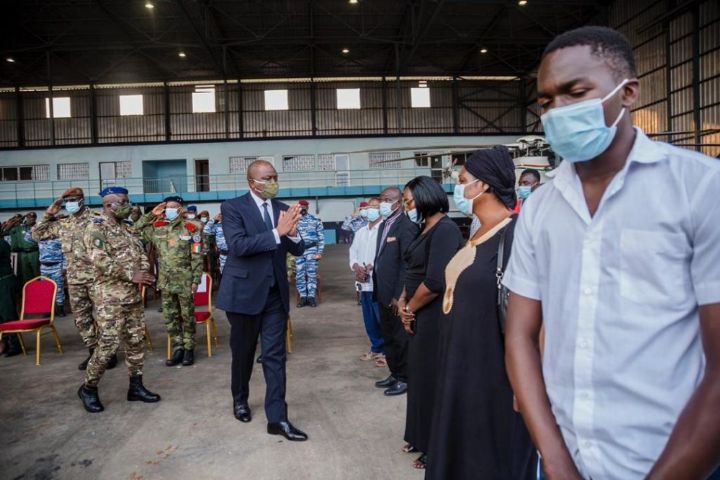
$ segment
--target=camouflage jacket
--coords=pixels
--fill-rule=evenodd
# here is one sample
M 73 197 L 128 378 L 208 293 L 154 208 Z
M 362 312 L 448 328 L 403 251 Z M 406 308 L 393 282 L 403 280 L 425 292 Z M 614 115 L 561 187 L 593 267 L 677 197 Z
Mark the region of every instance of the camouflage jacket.
M 46 214 L 42 220 L 33 227 L 32 232 L 33 239 L 38 242 L 59 237 L 62 244 L 62 250 L 67 262 L 67 283 L 75 285 L 88 284 L 95 281 L 95 269 L 87 254 L 84 243 L 84 234 L 87 227 L 100 214 L 87 208 L 79 215 L 74 215 L 61 219 Z
M 189 294 L 192 283 L 200 283 L 203 264 L 203 246 L 202 229 L 193 222 L 178 218 L 170 222 L 164 219 L 159 219 L 150 212 L 142 216 L 135 224 L 135 227 L 145 240 L 154 244 L 157 250 L 159 259 L 159 268 L 158 289 L 172 293 Z
M 104 213 L 92 220 L 85 229 L 83 238 L 88 257 L 94 266 L 95 276 L 93 294 L 96 305 L 109 304 L 133 304 L 141 301 L 139 286 L 131 281 L 136 271 L 150 271 L 150 265 L 140 240 L 133 228 L 123 223 L 116 223 L 110 220 Z

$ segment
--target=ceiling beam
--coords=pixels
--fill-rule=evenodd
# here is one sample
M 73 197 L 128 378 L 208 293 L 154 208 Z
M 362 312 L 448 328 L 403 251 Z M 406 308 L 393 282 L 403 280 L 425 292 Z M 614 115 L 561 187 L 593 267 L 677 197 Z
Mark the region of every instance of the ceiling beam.
M 217 69 L 218 72 L 225 78 L 227 78 L 227 74 L 225 66 L 218 58 L 208 42 L 208 40 L 203 32 L 199 28 L 194 21 L 187 8 L 183 0 L 176 0 L 175 2 L 181 11 L 185 19 L 190 25 L 193 32 L 203 46 L 210 59 Z

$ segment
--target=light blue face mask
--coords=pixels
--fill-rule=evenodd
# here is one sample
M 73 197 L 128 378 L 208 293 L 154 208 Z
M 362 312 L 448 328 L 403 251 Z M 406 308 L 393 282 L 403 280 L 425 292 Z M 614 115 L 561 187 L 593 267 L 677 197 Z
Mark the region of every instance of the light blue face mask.
M 523 185 L 518 188 L 518 196 L 521 200 L 525 200 L 529 197 L 532 192 L 532 187 Z
M 379 211 L 382 216 L 386 218 L 390 217 L 393 213 L 392 204 L 393 206 L 395 202 L 382 202 L 380 205 L 380 209 Z
M 177 218 L 178 214 L 178 209 L 176 208 L 166 208 L 165 211 L 165 215 L 167 220 L 172 221 Z
M 406 212 L 410 220 L 415 223 L 418 223 L 418 214 L 417 209 L 413 209 Z
M 361 211 L 360 209 L 360 217 L 363 218 L 368 218 L 367 211 L 366 209 L 362 209 Z
M 81 207 L 81 203 L 77 201 L 69 201 L 65 203 L 65 208 L 70 214 L 74 214 L 80 211 Z
M 624 107 L 615 121 L 610 126 L 606 126 L 603 107 L 603 103 L 617 93 L 629 80 L 625 79 L 605 97 L 592 99 L 561 107 L 555 108 L 543 114 L 541 118 L 546 137 L 554 152 L 558 154 L 566 160 L 573 163 L 591 160 L 604 152 L 610 146 L 617 132 L 617 125 L 626 111 Z
M 375 208 L 369 208 L 365 210 L 367 218 L 370 222 L 371 222 L 377 221 L 380 216 L 380 214 L 379 209 Z
M 473 183 L 478 182 L 480 180 L 475 180 L 466 184 L 459 184 L 455 185 L 453 198 L 456 206 L 460 212 L 467 216 L 471 216 L 473 213 L 473 204 L 474 200 L 480 196 L 482 192 L 476 196 L 471 199 L 466 198 L 464 194 L 465 188 L 469 185 Z

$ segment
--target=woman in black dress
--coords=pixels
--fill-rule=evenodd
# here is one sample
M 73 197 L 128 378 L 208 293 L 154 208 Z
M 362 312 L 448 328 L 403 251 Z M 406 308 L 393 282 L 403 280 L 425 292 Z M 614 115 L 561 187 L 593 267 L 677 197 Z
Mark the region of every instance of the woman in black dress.
M 505 146 L 475 152 L 462 169 L 454 197 L 457 208 L 468 216 L 474 214 L 480 219 L 481 227 L 462 249 L 457 252 L 446 268 L 446 289 L 443 301 L 444 313 L 440 357 L 439 383 L 431 433 L 426 479 L 437 480 L 453 479 L 513 480 L 534 478 L 536 454 L 521 416 L 513 408 L 513 395 L 505 369 L 503 337 L 497 314 L 497 260 L 500 237 L 505 237 L 504 257 L 509 255 L 515 221 L 511 209 L 516 203 L 514 163 Z
M 409 335 L 407 409 L 405 439 L 408 443 L 404 450 L 427 452 L 429 445 L 430 429 L 437 386 L 439 338 L 439 323 L 442 316 L 442 295 L 445 289 L 445 267 L 464 242 L 459 229 L 445 213 L 450 209 L 447 195 L 439 184 L 430 177 L 420 176 L 412 180 L 405 186 L 403 197 L 406 212 L 414 222 L 422 223 L 422 232 L 409 246 L 404 259 L 406 265 L 405 288 L 399 300 L 399 307 L 404 326 Z M 413 463 L 416 468 L 425 468 L 425 453 Z

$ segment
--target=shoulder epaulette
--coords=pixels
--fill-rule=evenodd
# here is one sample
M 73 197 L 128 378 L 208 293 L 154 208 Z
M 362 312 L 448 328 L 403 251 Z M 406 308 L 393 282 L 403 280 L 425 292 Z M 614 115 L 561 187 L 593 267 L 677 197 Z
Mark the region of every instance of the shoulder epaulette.
M 187 222 L 185 223 L 185 227 L 190 233 L 194 233 L 197 231 L 197 227 L 193 224 L 189 222 Z
M 161 227 L 165 226 L 169 224 L 170 223 L 166 221 L 161 219 L 154 222 L 153 225 L 155 227 Z
M 99 225 L 104 223 L 104 219 L 100 216 L 93 218 L 93 223 Z

